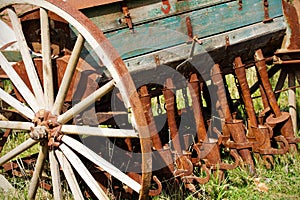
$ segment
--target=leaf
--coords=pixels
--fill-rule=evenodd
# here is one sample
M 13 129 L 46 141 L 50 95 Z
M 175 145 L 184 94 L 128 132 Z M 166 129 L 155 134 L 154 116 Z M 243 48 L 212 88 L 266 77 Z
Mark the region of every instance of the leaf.
M 258 183 L 257 186 L 257 190 L 260 192 L 268 192 L 268 188 L 265 183 Z

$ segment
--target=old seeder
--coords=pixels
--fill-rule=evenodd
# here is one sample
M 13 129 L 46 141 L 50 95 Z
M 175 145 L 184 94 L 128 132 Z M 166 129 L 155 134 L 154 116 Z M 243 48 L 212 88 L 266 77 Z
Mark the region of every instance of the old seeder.
M 297 136 L 296 88 L 300 80 L 300 71 L 298 67 L 300 60 L 300 1 L 270 0 L 147 0 L 88 0 L 84 1 L 70 0 L 0 0 L 1 33 L 8 36 L 0 42 L 0 149 L 1 180 L 6 183 L 11 175 L 31 178 L 27 190 L 29 199 L 35 199 L 38 187 L 51 191 L 55 199 L 62 199 L 63 181 L 67 184 L 75 199 L 118 199 L 135 198 L 143 199 L 161 194 L 164 181 L 182 182 L 186 189 L 195 192 L 197 184 L 206 184 L 213 175 L 221 180 L 226 176 L 225 171 L 243 166 L 251 175 L 255 175 L 255 156 L 270 170 L 274 165 L 273 155 L 290 153 L 296 154 L 300 140 Z M 288 89 L 289 112 L 283 111 L 278 103 L 279 93 Z M 274 88 L 269 81 L 276 73 L 280 75 Z M 249 83 L 249 68 L 254 70 L 254 83 Z M 258 110 L 254 105 L 254 100 L 261 102 L 262 108 Z M 238 98 L 233 97 L 230 87 L 235 87 Z M 233 83 L 228 82 L 227 76 L 233 77 Z M 287 78 L 288 88 L 283 87 Z

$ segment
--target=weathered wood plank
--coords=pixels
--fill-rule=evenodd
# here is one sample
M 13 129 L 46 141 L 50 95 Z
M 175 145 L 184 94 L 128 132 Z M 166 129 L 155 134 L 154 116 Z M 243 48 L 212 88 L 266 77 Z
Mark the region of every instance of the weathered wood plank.
M 14 188 L 15 189 L 11 184 L 4 176 L 0 174 L 0 188 L 4 191 L 1 191 L 5 193 L 8 192 L 14 192 Z
M 71 165 L 61 151 L 57 150 L 55 152 L 58 160 L 62 169 L 63 173 L 64 173 L 69 186 L 72 192 L 73 196 L 75 200 L 84 200 L 84 198 L 81 191 L 80 192 L 80 188 L 74 172 Z
M 291 70 L 288 74 L 288 85 L 290 89 L 288 91 L 288 95 L 289 109 L 289 113 L 290 113 L 293 126 L 294 133 L 297 133 L 297 112 L 296 97 L 296 93 L 295 88 L 292 88 L 296 85 L 295 82 L 295 73 L 292 71 Z
M 34 119 L 35 115 L 35 113 L 28 107 L 24 104 L 19 101 L 2 89 L 0 87 L 0 91 L 1 99 L 11 106 L 17 110 L 22 114 L 30 119 Z
M 262 2 L 263 1 L 257 0 L 243 2 L 243 10 L 238 10 L 239 6 L 236 1 L 224 3 L 196 10 L 178 15 L 174 15 L 147 23 L 139 24 L 134 27 L 134 33 L 132 34 L 127 28 L 121 29 L 117 29 L 106 34 L 106 35 L 123 58 L 124 59 L 163 49 L 182 44 L 188 41 L 186 18 L 190 16 L 193 28 L 193 32 L 201 38 L 221 33 L 260 22 L 264 19 L 264 10 Z M 281 5 L 281 1 L 277 0 L 270 2 L 269 9 L 271 17 L 275 17 L 282 16 Z M 106 26 L 101 25 L 101 18 L 96 22 L 102 30 Z M 243 37 L 249 37 L 246 33 Z
M 80 159 L 67 145 L 63 144 L 62 143 L 59 147 L 59 148 L 63 153 L 71 164 L 75 169 L 81 177 L 89 187 L 98 199 L 103 199 L 103 200 L 107 199 L 108 200 L 109 199 L 105 193 L 94 178 L 89 171 L 85 166 Z
M 58 115 L 57 121 L 62 124 L 66 123 L 68 121 L 81 112 L 89 106 L 94 103 L 100 98 L 102 97 L 114 88 L 114 84 L 115 84 L 114 80 L 111 80 L 111 81 L 107 83 L 103 86 L 98 89 L 80 102 L 72 107 L 71 109 L 59 116 Z
M 19 145 L 15 148 L 0 158 L 0 165 L 4 164 L 5 163 L 11 159 L 18 155 L 24 151 L 30 148 L 34 145 L 38 143 L 38 141 L 34 140 L 30 138 L 28 139 L 24 142 Z
M 30 122 L 13 121 L 0 121 L 0 128 L 5 129 L 9 129 L 26 130 L 30 130 L 31 127 L 34 127 L 34 123 Z
M 13 27 L 19 47 L 20 53 L 21 53 L 24 64 L 25 64 L 26 72 L 30 78 L 30 82 L 36 99 L 39 103 L 38 107 L 43 109 L 44 105 L 43 90 L 41 85 L 32 59 L 29 51 L 27 50 L 29 49 L 23 32 L 21 24 L 16 12 L 15 13 L 14 9 L 9 8 L 7 11 Z M 19 90 L 21 93 L 23 92 Z
M 48 111 L 52 107 L 54 100 L 53 76 L 52 65 L 51 55 L 51 51 L 50 30 L 48 15 L 47 10 L 40 8 L 40 14 L 41 34 L 42 54 L 42 58 L 43 62 L 42 67 L 43 65 L 43 83 L 44 93 L 45 107 Z
M 164 6 L 161 0 L 150 0 L 144 1 L 136 0 L 132 0 L 127 2 L 128 7 L 132 21 L 135 25 L 159 19 L 168 17 L 173 15 L 208 7 L 219 4 L 228 2 L 232 2 L 234 0 L 213 0 L 215 1 L 207 0 L 191 0 L 187 1 L 169 0 L 170 5 L 170 9 L 167 14 L 163 12 Z M 128 27 L 124 23 L 120 23 L 119 20 L 124 17 L 122 11 L 121 4 L 112 4 L 99 7 L 95 7 L 82 10 L 82 12 L 92 20 L 101 30 L 105 32 Z
M 21 94 L 26 101 L 30 106 L 34 112 L 37 112 L 39 109 L 39 103 L 38 105 L 37 100 L 35 97 L 29 89 L 22 79 L 17 73 L 7 60 L 1 52 L 0 55 L 0 60 L 1 66 L 4 71 L 10 79 L 16 88 Z
M 53 192 L 54 200 L 61 200 L 63 199 L 62 195 L 61 180 L 60 171 L 60 167 L 57 158 L 55 157 L 55 153 L 53 149 L 52 148 L 49 152 L 49 158 L 50 164 L 51 176 L 53 188 Z
M 87 135 L 91 136 L 108 137 L 116 137 L 127 138 L 129 137 L 138 138 L 138 133 L 133 130 L 129 129 L 116 129 L 108 128 L 90 127 L 86 126 L 68 125 L 62 125 L 61 131 L 64 133 L 69 134 Z M 1 126 L 1 121 L 0 124 Z
M 220 62 L 226 58 L 227 63 L 222 63 L 222 66 L 226 67 L 226 64 L 231 64 L 235 55 L 249 55 L 252 60 L 253 55 L 249 54 L 250 50 L 253 49 L 263 48 L 267 46 L 270 41 L 275 42 L 280 39 L 280 36 L 284 34 L 285 26 L 283 17 L 274 18 L 274 22 L 265 24 L 261 22 L 238 29 L 208 37 L 202 38 L 202 45 L 196 45 L 194 55 L 204 55 L 212 58 L 214 62 Z M 133 58 L 125 60 L 126 65 L 132 73 L 156 68 L 157 64 L 155 60 L 155 56 L 158 56 L 161 64 L 170 63 L 186 59 L 190 53 L 190 51 L 192 44 L 183 44 L 161 50 Z M 230 41 L 230 46 L 225 50 L 225 37 L 228 36 Z M 270 51 L 274 52 L 278 47 L 274 46 L 272 48 L 268 47 Z M 239 44 L 247 44 L 240 48 L 234 46 Z M 243 57 L 243 61 L 248 59 Z M 227 56 L 231 55 L 232 59 Z M 279 40 L 278 43 L 282 44 Z
M 62 141 L 76 151 L 85 157 L 92 162 L 97 165 L 122 182 L 127 185 L 131 188 L 138 193 L 141 189 L 141 185 L 134 180 L 132 179 L 116 167 L 109 162 L 104 159 L 91 150 L 81 143 L 74 139 L 66 135 L 62 137 Z

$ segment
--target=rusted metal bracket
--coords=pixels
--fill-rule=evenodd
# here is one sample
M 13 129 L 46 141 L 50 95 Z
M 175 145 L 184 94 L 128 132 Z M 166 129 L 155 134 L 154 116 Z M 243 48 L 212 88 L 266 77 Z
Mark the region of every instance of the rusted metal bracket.
M 132 19 L 130 15 L 130 13 L 128 7 L 126 3 L 123 3 L 122 6 L 122 11 L 124 15 L 124 19 L 123 17 L 120 21 L 122 23 L 128 24 L 127 25 L 130 31 L 131 32 L 133 33 L 134 31 Z
M 193 29 L 191 21 L 191 19 L 188 15 L 188 17 L 186 17 L 186 23 L 187 29 L 188 39 L 188 43 L 191 43 L 193 40 L 193 35 L 194 37 L 193 33 Z
M 264 10 L 264 18 L 263 22 L 266 23 L 274 21 L 273 20 L 273 18 L 270 18 L 269 13 L 269 5 L 268 0 L 263 0 Z
M 239 10 L 242 10 L 243 8 L 243 4 L 242 0 L 239 0 L 238 2 L 239 6 Z
M 192 46 L 190 50 L 190 53 L 188 58 L 178 65 L 177 64 L 176 70 L 181 70 L 179 69 L 187 63 L 187 62 L 191 61 L 194 55 L 194 52 L 196 43 L 198 43 L 200 46 L 202 43 L 203 42 L 199 39 L 198 38 L 197 36 L 194 36 L 192 42 Z
M 300 62 L 300 49 L 281 49 L 276 51 L 274 56 L 273 59 L 273 63 L 276 64 L 285 64 L 283 65 L 292 64 L 299 64 Z M 294 45 L 290 44 L 291 46 L 295 45 L 296 41 L 291 40 L 291 42 L 294 42 Z

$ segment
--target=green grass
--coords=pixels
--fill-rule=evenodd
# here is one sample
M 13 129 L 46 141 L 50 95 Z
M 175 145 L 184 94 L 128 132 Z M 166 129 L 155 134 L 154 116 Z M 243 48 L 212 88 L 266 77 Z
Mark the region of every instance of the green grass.
M 204 185 L 197 185 L 197 192 L 193 193 L 184 190 L 184 185 L 180 188 L 175 188 L 171 194 L 166 194 L 163 192 L 160 196 L 152 198 L 155 200 L 169 200 L 178 199 L 193 200 L 197 199 L 232 200 L 276 200 L 280 199 L 284 200 L 289 199 L 300 199 L 300 154 L 292 155 L 287 153 L 286 155 L 274 156 L 275 165 L 273 169 L 271 170 L 266 169 L 260 161 L 256 161 L 256 176 L 250 176 L 245 169 L 239 167 L 233 170 L 229 170 L 225 172 L 225 178 L 222 182 L 213 176 L 212 176 L 210 181 Z M 265 187 L 268 191 L 259 189 Z M 170 183 L 167 187 L 173 187 Z

